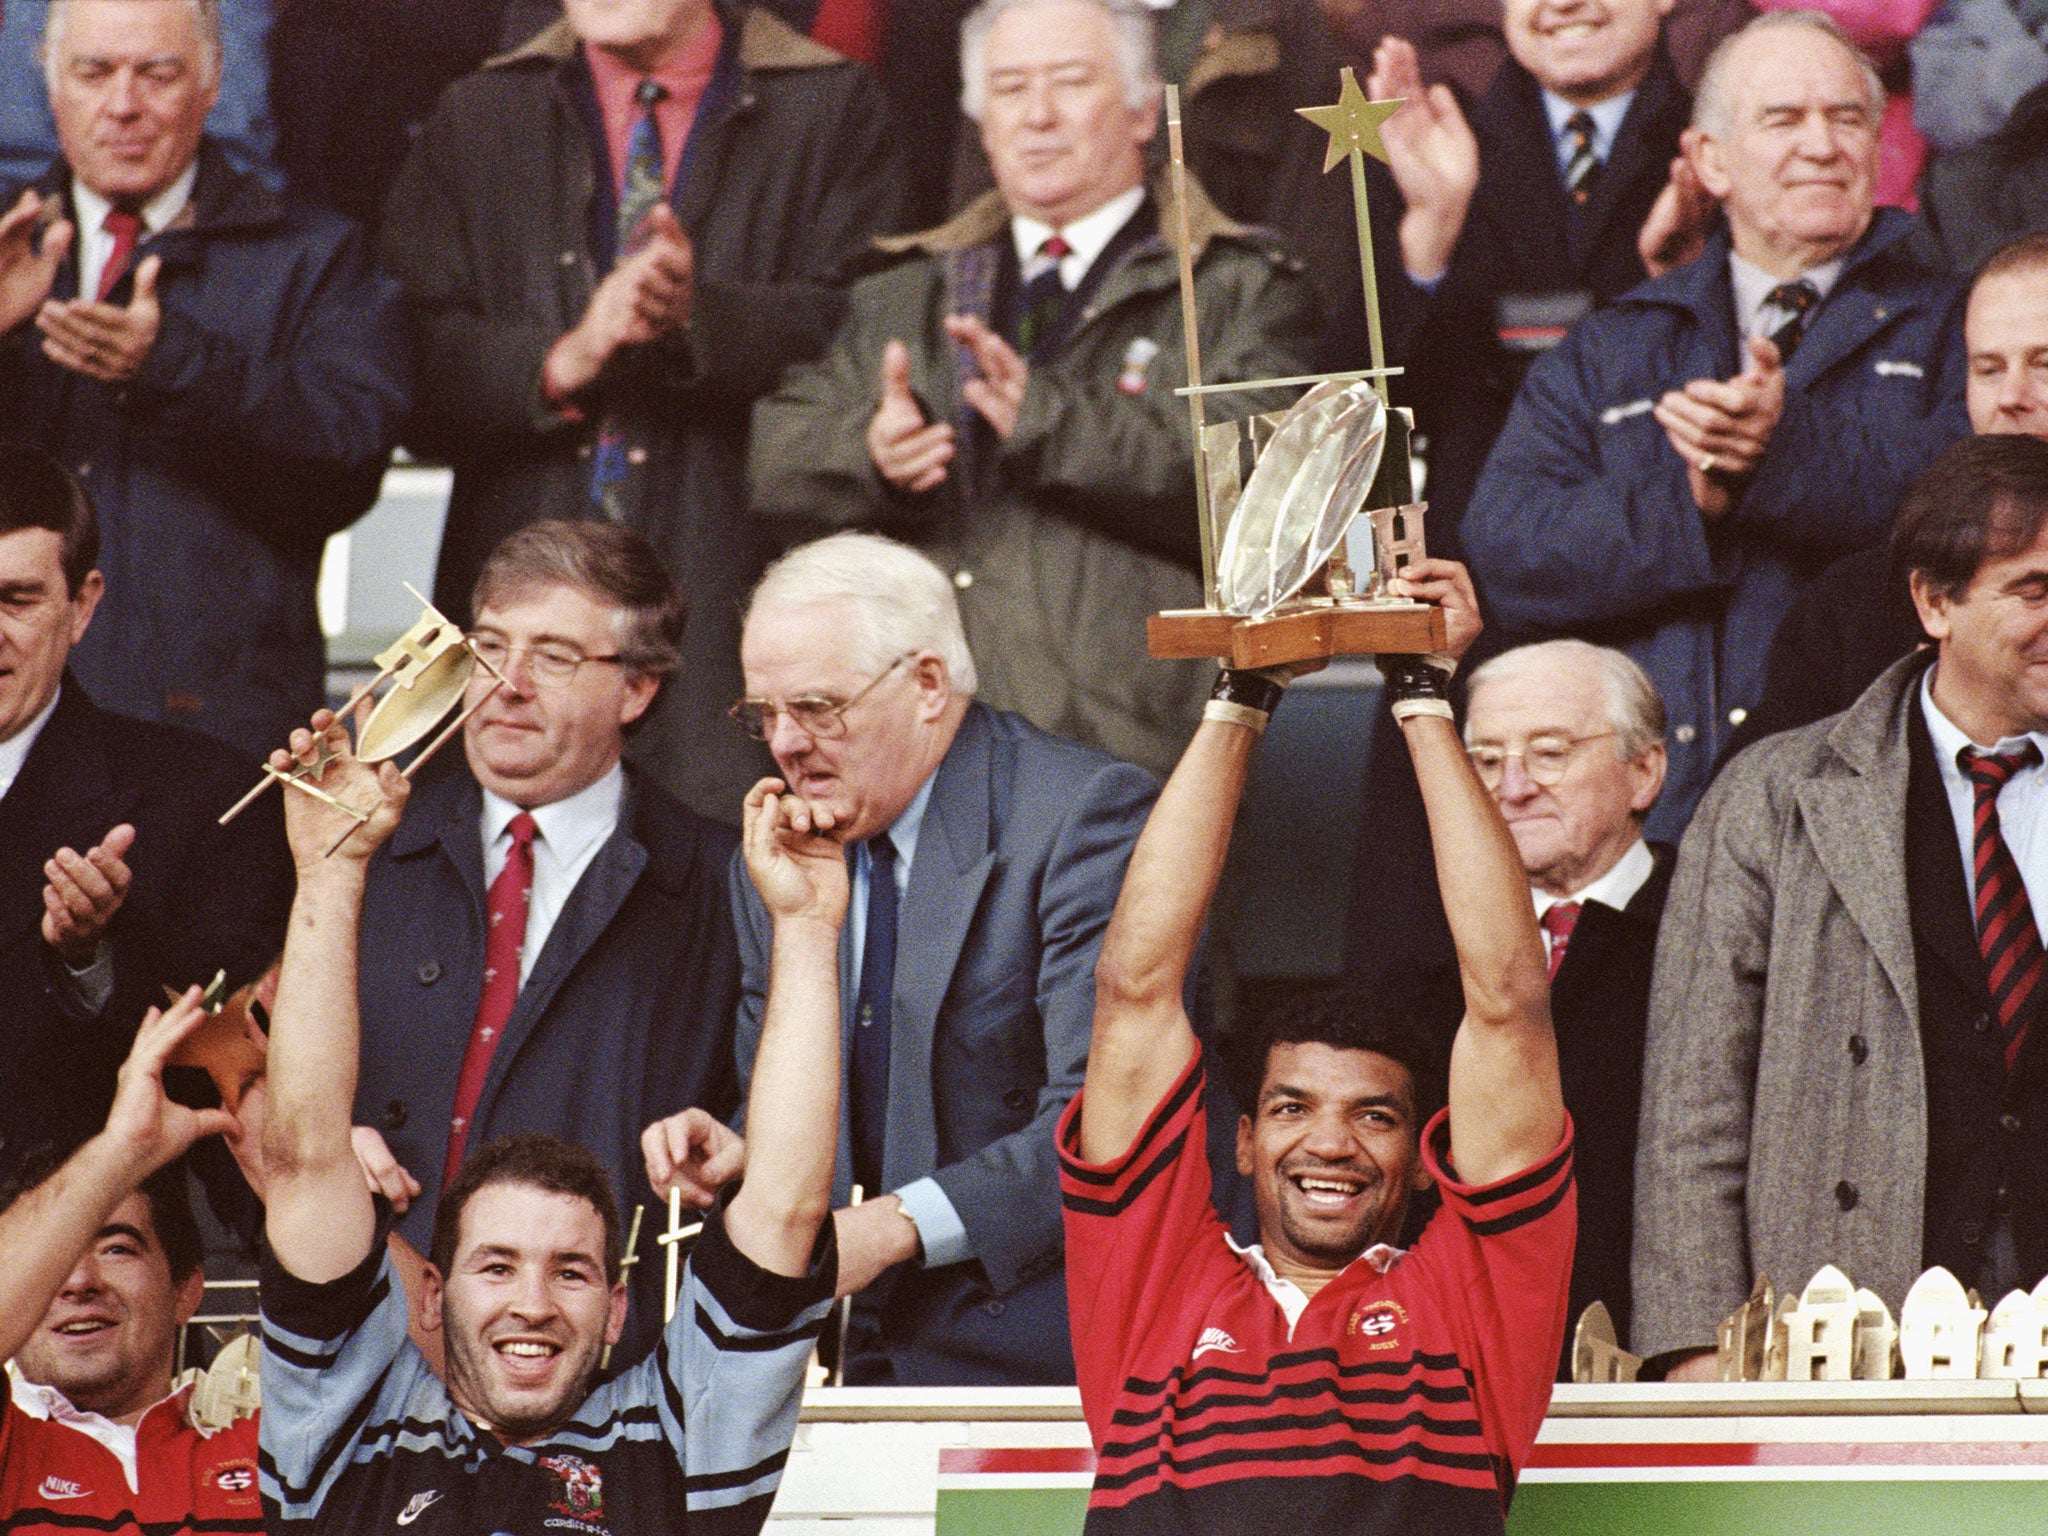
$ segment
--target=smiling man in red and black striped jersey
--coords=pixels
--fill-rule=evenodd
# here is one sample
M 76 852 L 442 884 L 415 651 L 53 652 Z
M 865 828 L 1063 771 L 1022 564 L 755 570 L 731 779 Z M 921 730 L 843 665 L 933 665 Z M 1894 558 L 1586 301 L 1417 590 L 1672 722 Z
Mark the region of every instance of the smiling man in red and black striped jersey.
M 1468 575 L 1452 562 L 1425 561 L 1397 588 L 1444 605 L 1453 656 L 1380 659 L 1425 798 L 1442 895 L 1459 954 L 1466 1011 L 1450 1057 L 1448 1107 L 1424 1122 L 1428 1054 L 1415 1027 L 1339 1001 L 1282 1021 L 1265 1053 L 1258 1093 L 1238 1132 L 1238 1162 L 1256 1189 L 1261 1243 L 1237 1249 L 1210 1203 L 1200 1054 L 1182 1005 L 1182 986 L 1221 869 L 1253 746 L 1285 684 L 1285 673 L 1227 673 L 1138 843 L 1102 949 L 1088 1077 L 1060 1126 L 1071 1315 L 1083 1402 L 1099 1459 L 1086 1530 L 1093 1536 L 1129 1533 L 1499 1533 L 1516 1472 L 1538 1432 L 1561 1342 L 1576 1218 L 1569 1121 L 1562 1104 L 1544 958 L 1515 844 L 1466 758 L 1442 695 L 1450 667 L 1480 630 Z M 1411 1195 L 1435 1181 L 1444 1204 L 1409 1252 L 1395 1249 Z

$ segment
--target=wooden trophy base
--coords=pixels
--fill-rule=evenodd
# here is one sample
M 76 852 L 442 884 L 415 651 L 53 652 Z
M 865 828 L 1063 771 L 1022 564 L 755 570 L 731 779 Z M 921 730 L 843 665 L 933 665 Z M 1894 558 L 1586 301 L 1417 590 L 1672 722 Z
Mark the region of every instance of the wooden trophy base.
M 1398 602 L 1325 602 L 1284 610 L 1260 619 L 1201 609 L 1170 611 L 1151 615 L 1147 622 L 1148 651 L 1154 659 L 1217 658 L 1233 668 L 1249 669 L 1341 655 L 1420 654 L 1444 649 L 1448 634 L 1441 609 L 1429 603 Z

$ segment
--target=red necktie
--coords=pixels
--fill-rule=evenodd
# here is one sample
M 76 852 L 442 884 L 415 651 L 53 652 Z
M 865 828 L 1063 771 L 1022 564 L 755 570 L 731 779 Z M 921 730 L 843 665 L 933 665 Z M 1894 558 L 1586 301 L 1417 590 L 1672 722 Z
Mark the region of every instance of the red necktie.
M 113 247 L 101 271 L 96 298 L 104 303 L 126 269 L 136 247 L 143 225 L 138 214 L 111 207 L 103 219 L 102 230 L 113 238 Z
M 2043 946 L 2020 870 L 2003 835 L 1997 805 L 1999 793 L 2015 774 L 2042 761 L 2040 749 L 2032 742 L 2005 755 L 1964 747 L 1957 761 L 1974 788 L 1975 919 L 1990 993 L 2000 1022 L 2006 1067 L 2013 1068 L 2028 1031 L 2027 1005 L 2041 980 L 2044 964 Z
M 488 924 L 481 998 L 457 1083 L 442 1183 L 445 1190 L 453 1181 L 463 1163 L 469 1129 L 497 1044 L 513 1011 L 519 991 L 521 954 L 525 937 L 534 868 L 533 840 L 537 831 L 533 816 L 522 810 L 507 825 L 513 840 L 504 866 L 490 888 L 487 901 Z
M 821 0 L 809 34 L 815 40 L 872 68 L 880 66 L 884 33 L 884 0 Z
M 1544 911 L 1539 924 L 1551 938 L 1548 963 L 1548 975 L 1554 981 L 1564 957 L 1581 911 L 1581 903 L 1576 901 L 1557 902 Z

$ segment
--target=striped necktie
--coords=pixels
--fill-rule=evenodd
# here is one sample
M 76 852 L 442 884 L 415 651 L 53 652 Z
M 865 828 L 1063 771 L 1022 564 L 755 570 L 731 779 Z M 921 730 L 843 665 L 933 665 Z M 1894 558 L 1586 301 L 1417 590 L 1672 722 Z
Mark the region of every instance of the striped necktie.
M 1564 185 L 1575 204 L 1584 204 L 1589 197 L 1601 163 L 1595 151 L 1595 124 L 1589 113 L 1580 109 L 1565 122 L 1563 133 L 1569 152 L 1564 171 Z
M 1775 286 L 1766 297 L 1765 308 L 1774 308 L 1789 317 L 1769 336 L 1780 353 L 1781 364 L 1789 363 L 1803 337 L 1810 313 L 1820 303 L 1821 295 L 1811 280 L 1803 279 Z
M 1069 293 L 1061 273 L 1061 263 L 1072 251 L 1071 245 L 1055 233 L 1041 244 L 1036 254 L 1045 264 L 1038 274 L 1025 283 L 1021 297 L 1017 327 L 1017 349 L 1029 357 L 1057 323 Z
M 640 112 L 629 137 L 616 226 L 616 262 L 627 259 L 646 245 L 642 226 L 648 214 L 665 199 L 664 155 L 656 109 L 669 92 L 652 78 L 642 80 L 634 93 Z M 624 421 L 609 411 L 599 425 L 591 472 L 591 498 L 611 521 L 626 522 L 629 509 L 625 488 L 635 462 L 636 450 L 641 463 L 646 459 L 645 447 L 631 442 Z
M 2016 773 L 2043 762 L 2040 748 L 2030 740 L 2024 747 L 2002 754 L 1961 748 L 1957 761 L 1974 788 L 1973 862 L 1975 873 L 1975 919 L 1987 983 L 2001 1029 L 2005 1064 L 2009 1071 L 2016 1062 L 2027 1032 L 2029 1003 L 2041 980 L 2044 961 L 2042 941 L 2018 865 L 2002 833 L 1997 803 L 2000 792 Z

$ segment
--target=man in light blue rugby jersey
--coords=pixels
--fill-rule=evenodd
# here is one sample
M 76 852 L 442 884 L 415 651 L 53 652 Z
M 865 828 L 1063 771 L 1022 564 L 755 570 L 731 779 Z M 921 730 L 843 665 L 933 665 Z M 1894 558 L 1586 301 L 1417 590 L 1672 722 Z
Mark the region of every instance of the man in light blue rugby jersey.
M 672 1319 L 652 1357 L 592 1389 L 604 1344 L 618 1339 L 627 1303 L 610 1177 L 586 1151 L 556 1137 L 520 1136 L 485 1145 L 441 1200 L 433 1249 L 409 1319 L 417 1338 L 445 1352 L 445 1385 L 408 1332 L 408 1301 L 384 1242 L 391 1212 L 365 1190 L 348 1126 L 357 1062 L 356 954 L 365 863 L 397 823 L 407 788 L 393 767 L 361 764 L 326 714 L 292 739 L 298 764 L 332 751 L 316 782 L 339 799 L 376 810 L 330 858 L 324 851 L 354 823 L 314 796 L 285 791 L 298 886 L 269 1041 L 267 1234 L 272 1252 L 262 1284 L 264 1357 L 260 1481 L 270 1531 L 366 1532 L 411 1527 L 411 1536 L 756 1532 L 765 1520 L 793 1434 L 811 1340 L 829 1310 L 837 1266 L 828 1207 L 839 1103 L 838 937 L 847 901 L 846 863 L 826 813 L 764 781 L 746 799 L 744 854 L 775 927 L 764 1040 L 754 1076 L 744 1182 L 725 1198 L 715 1192 L 741 1170 L 738 1141 L 695 1110 L 648 1128 L 649 1178 L 710 1207 Z

